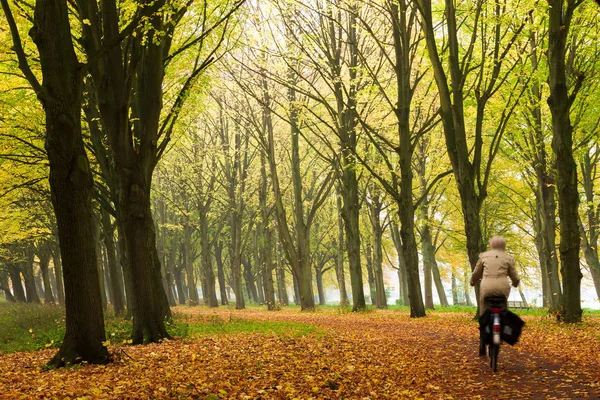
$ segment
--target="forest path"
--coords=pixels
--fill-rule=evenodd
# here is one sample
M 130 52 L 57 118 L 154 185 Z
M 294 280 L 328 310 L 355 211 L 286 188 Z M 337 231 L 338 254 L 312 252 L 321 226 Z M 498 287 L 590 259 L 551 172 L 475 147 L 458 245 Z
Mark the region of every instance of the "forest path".
M 594 315 L 578 326 L 556 325 L 550 318 L 525 317 L 527 324 L 520 343 L 513 347 L 503 346 L 500 355 L 498 373 L 491 373 L 487 359 L 477 357 L 477 330 L 471 314 L 431 312 L 427 318 L 410 319 L 405 311 L 375 311 L 363 313 L 345 313 L 329 308 L 315 313 L 303 313 L 293 308 L 272 312 L 262 311 L 256 307 L 238 311 L 222 307 L 218 309 L 176 307 L 177 320 L 208 324 L 213 328 L 232 326 L 245 321 L 265 322 L 266 330 L 219 334 L 213 333 L 144 346 L 109 346 L 115 361 L 107 366 L 86 366 L 44 372 L 40 371 L 55 350 L 0 355 L 0 399 L 58 398 L 161 399 L 380 399 L 507 399 L 600 398 L 600 318 Z M 310 324 L 316 328 L 308 331 L 298 330 L 299 324 Z M 278 325 L 271 333 L 268 328 Z
M 578 326 L 557 325 L 551 317 L 524 316 L 527 324 L 519 343 L 514 346 L 504 345 L 501 349 L 498 371 L 494 375 L 490 370 L 488 357 L 478 357 L 478 338 L 477 325 L 470 313 L 429 312 L 428 318 L 410 319 L 406 313 L 391 311 L 377 311 L 355 314 L 329 310 L 317 313 L 304 313 L 293 310 L 267 312 L 250 309 L 239 311 L 216 311 L 224 318 L 246 318 L 255 320 L 284 321 L 314 324 L 327 332 L 316 350 L 307 345 L 307 355 L 297 354 L 300 360 L 315 364 L 312 375 L 328 382 L 335 376 L 341 381 L 339 397 L 359 397 L 358 393 L 375 398 L 397 397 L 452 398 L 514 399 L 519 398 L 600 398 L 600 317 L 591 317 Z M 187 313 L 195 314 L 194 309 L 183 309 Z

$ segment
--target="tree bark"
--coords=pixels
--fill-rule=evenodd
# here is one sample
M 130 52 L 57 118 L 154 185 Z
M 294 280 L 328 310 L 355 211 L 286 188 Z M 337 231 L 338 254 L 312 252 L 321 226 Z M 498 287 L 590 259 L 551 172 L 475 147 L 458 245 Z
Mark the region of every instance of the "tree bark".
M 349 301 L 346 287 L 344 263 L 344 224 L 342 214 L 342 199 L 339 194 L 339 187 L 336 191 L 337 220 L 338 224 L 338 231 L 336 245 L 336 269 L 335 267 L 337 281 L 340 294 L 340 305 L 345 306 L 349 305 Z
M 224 265 L 222 257 L 222 252 L 223 248 L 220 242 L 216 241 L 214 245 L 215 257 L 217 267 L 218 285 L 219 283 L 220 297 L 221 305 L 228 305 L 229 303 L 227 295 L 226 287 L 226 283 L 224 269 Z
M 25 285 L 26 297 L 28 303 L 35 303 L 39 304 L 40 300 L 39 296 L 37 292 L 33 268 L 34 252 L 30 249 L 26 249 L 24 253 L 24 260 L 20 262 L 24 280 Z
M 0 271 L 0 290 L 3 290 L 5 297 L 8 301 L 13 303 L 17 301 L 10 290 L 8 282 L 8 273 L 5 271 Z
M 174 277 L 176 285 L 178 298 L 180 306 L 181 305 L 185 305 L 187 301 L 186 291 L 184 281 L 183 272 L 182 268 L 174 268 Z
M 101 220 L 103 229 L 103 239 L 106 251 L 107 259 L 107 267 L 112 297 L 112 301 L 115 314 L 117 316 L 121 315 L 125 309 L 122 276 L 119 272 L 119 265 L 117 260 L 114 236 L 114 229 L 111 222 L 109 213 L 105 210 L 102 210 Z
M 399 290 L 399 295 L 403 305 L 408 306 L 410 305 L 410 299 L 408 295 L 407 270 L 402 243 L 402 240 L 400 236 L 400 230 L 396 223 L 397 222 L 392 221 L 390 225 L 391 233 L 397 253 L 398 257 L 398 266 Z
M 381 195 L 376 187 L 371 189 L 370 196 L 371 194 L 370 207 L 371 211 L 370 216 L 373 235 L 373 271 L 375 287 L 375 292 L 376 300 L 373 304 L 378 308 L 383 309 L 387 309 L 387 300 L 385 290 L 383 271 L 383 250 L 382 245 L 383 229 L 381 225 L 381 213 L 383 208 L 383 204 L 381 201 Z
M 266 157 L 263 151 L 261 154 L 261 185 L 259 193 L 259 201 L 261 213 L 262 233 L 262 240 L 260 248 L 260 262 L 261 262 L 263 285 L 265 293 L 265 300 L 268 310 L 271 311 L 275 309 L 275 291 L 273 277 L 273 263 L 272 254 L 273 239 L 272 230 L 270 226 L 269 210 L 267 206 L 268 182 Z
M 194 305 L 199 305 L 199 299 L 197 287 L 196 280 L 195 280 L 191 247 L 192 245 L 192 227 L 187 224 L 184 224 L 184 235 L 183 250 L 184 266 L 186 274 L 187 290 L 188 290 L 189 298 L 193 306 Z
M 557 184 L 559 204 L 560 254 L 561 273 L 563 286 L 560 317 L 567 323 L 581 322 L 581 280 L 582 276 L 579 263 L 580 237 L 578 222 L 578 212 L 579 198 L 577 184 L 577 169 L 573 154 L 573 130 L 570 119 L 570 111 L 571 105 L 575 98 L 576 90 L 569 94 L 566 67 L 566 58 L 567 38 L 573 13 L 579 2 L 572 0 L 565 2 L 561 0 L 549 0 L 548 37 L 548 58 L 550 95 L 547 101 L 551 112 L 553 134 L 552 145 L 556 158 Z M 583 80 L 583 75 L 578 77 Z
M 278 293 L 278 297 L 279 303 L 283 306 L 289 306 L 289 299 L 287 291 L 286 282 L 285 266 L 283 264 L 281 260 L 282 256 L 282 251 L 278 245 L 278 259 L 276 267 L 277 289 Z
M 109 359 L 108 352 L 103 343 L 105 336 L 102 306 L 97 274 L 92 207 L 93 182 L 81 130 L 81 111 L 83 87 L 83 69 L 76 56 L 72 41 L 67 2 L 63 0 L 50 0 L 35 2 L 34 22 L 30 35 L 38 49 L 43 81 L 41 87 L 27 66 L 24 53 L 16 52 L 23 61 L 20 66 L 34 88 L 44 108 L 46 126 L 45 143 L 50 169 L 49 179 L 52 203 L 55 213 L 64 272 L 66 315 L 66 333 L 60 349 L 48 365 L 58 367 L 85 361 L 92 363 L 106 363 Z M 21 47 L 14 19 L 11 27 L 16 49 Z M 6 15 L 11 17 L 7 1 L 1 0 Z
M 54 266 L 54 271 L 56 282 L 56 286 L 58 301 L 59 304 L 63 305 L 65 304 L 64 283 L 63 276 L 62 259 L 60 253 L 60 249 L 58 245 L 54 245 L 52 248 L 52 258 Z
M 49 250 L 45 244 L 40 245 L 42 248 L 38 250 L 38 257 L 40 265 L 40 269 L 42 274 L 44 289 L 44 304 L 55 304 L 55 299 L 52 290 L 51 280 L 49 274 L 49 264 L 51 255 Z
M 370 295 L 371 305 L 377 307 L 377 297 L 376 292 L 375 279 L 373 271 L 373 265 L 372 244 L 368 243 L 366 246 L 365 254 L 367 275 Z
M 16 300 L 21 303 L 25 303 L 27 301 L 27 297 L 25 295 L 25 289 L 23 288 L 23 284 L 21 280 L 21 271 L 18 266 L 12 264 L 8 266 L 8 273 L 10 276 L 10 281 L 12 284 L 14 295 Z
M 215 275 L 212 264 L 211 245 L 208 232 L 208 227 L 207 214 L 205 214 L 200 216 L 201 256 L 201 260 L 205 287 L 206 289 L 204 295 L 205 301 L 209 307 L 218 307 L 219 303 L 217 298 L 215 284 Z

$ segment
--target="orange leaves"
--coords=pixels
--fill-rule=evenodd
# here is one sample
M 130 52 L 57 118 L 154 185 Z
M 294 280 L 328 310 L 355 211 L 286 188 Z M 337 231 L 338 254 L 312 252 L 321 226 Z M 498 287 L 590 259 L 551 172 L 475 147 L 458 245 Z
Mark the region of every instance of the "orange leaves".
M 212 334 L 208 337 L 181 339 L 145 346 L 110 347 L 116 361 L 107 367 L 86 365 L 67 370 L 40 372 L 42 366 L 51 356 L 52 350 L 7 355 L 0 358 L 2 398 L 57 398 L 160 399 L 183 398 L 210 399 L 407 399 L 518 398 L 592 398 L 599 393 L 600 339 L 597 334 L 600 323 L 598 317 L 577 327 L 559 325 L 539 317 L 525 317 L 527 324 L 520 343 L 516 347 L 503 346 L 500 353 L 499 370 L 495 376 L 489 370 L 488 361 L 477 357 L 477 330 L 471 314 L 454 314 L 434 313 L 426 319 L 410 320 L 407 314 L 391 311 L 362 314 L 339 314 L 327 311 L 310 314 L 289 310 L 271 313 L 251 309 L 242 311 L 219 310 L 215 314 L 222 319 L 225 328 L 234 318 L 265 322 L 282 321 L 316 325 L 317 329 L 306 334 L 258 333 Z M 193 308 L 188 311 L 203 318 L 215 313 L 202 308 Z

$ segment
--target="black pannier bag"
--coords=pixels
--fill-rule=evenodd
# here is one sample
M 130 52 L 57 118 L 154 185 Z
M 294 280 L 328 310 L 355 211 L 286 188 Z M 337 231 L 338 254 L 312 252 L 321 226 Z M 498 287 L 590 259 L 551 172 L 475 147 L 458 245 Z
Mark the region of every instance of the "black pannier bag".
M 501 339 L 511 345 L 515 345 L 518 341 L 521 335 L 523 327 L 525 323 L 519 316 L 508 310 L 506 310 L 501 313 Z
M 518 341 L 522 332 L 523 327 L 525 323 L 520 317 L 511 311 L 505 310 L 500 313 L 501 319 L 501 339 L 511 345 L 515 345 Z M 485 310 L 484 314 L 480 316 L 479 320 L 481 336 L 483 337 L 486 344 L 490 344 L 492 340 L 492 323 L 493 325 L 491 311 L 489 308 Z

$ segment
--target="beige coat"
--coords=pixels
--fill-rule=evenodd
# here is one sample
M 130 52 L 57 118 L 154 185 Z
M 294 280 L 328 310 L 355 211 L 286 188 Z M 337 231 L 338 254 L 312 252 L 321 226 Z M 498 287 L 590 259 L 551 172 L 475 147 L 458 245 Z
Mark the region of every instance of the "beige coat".
M 471 277 L 471 285 L 474 285 L 481 280 L 480 291 L 480 304 L 484 304 L 485 297 L 490 296 L 504 296 L 508 298 L 510 291 L 510 285 L 507 276 L 512 282 L 512 286 L 517 287 L 520 281 L 518 274 L 515 268 L 515 261 L 512 256 L 500 250 L 491 250 L 481 254 Z

